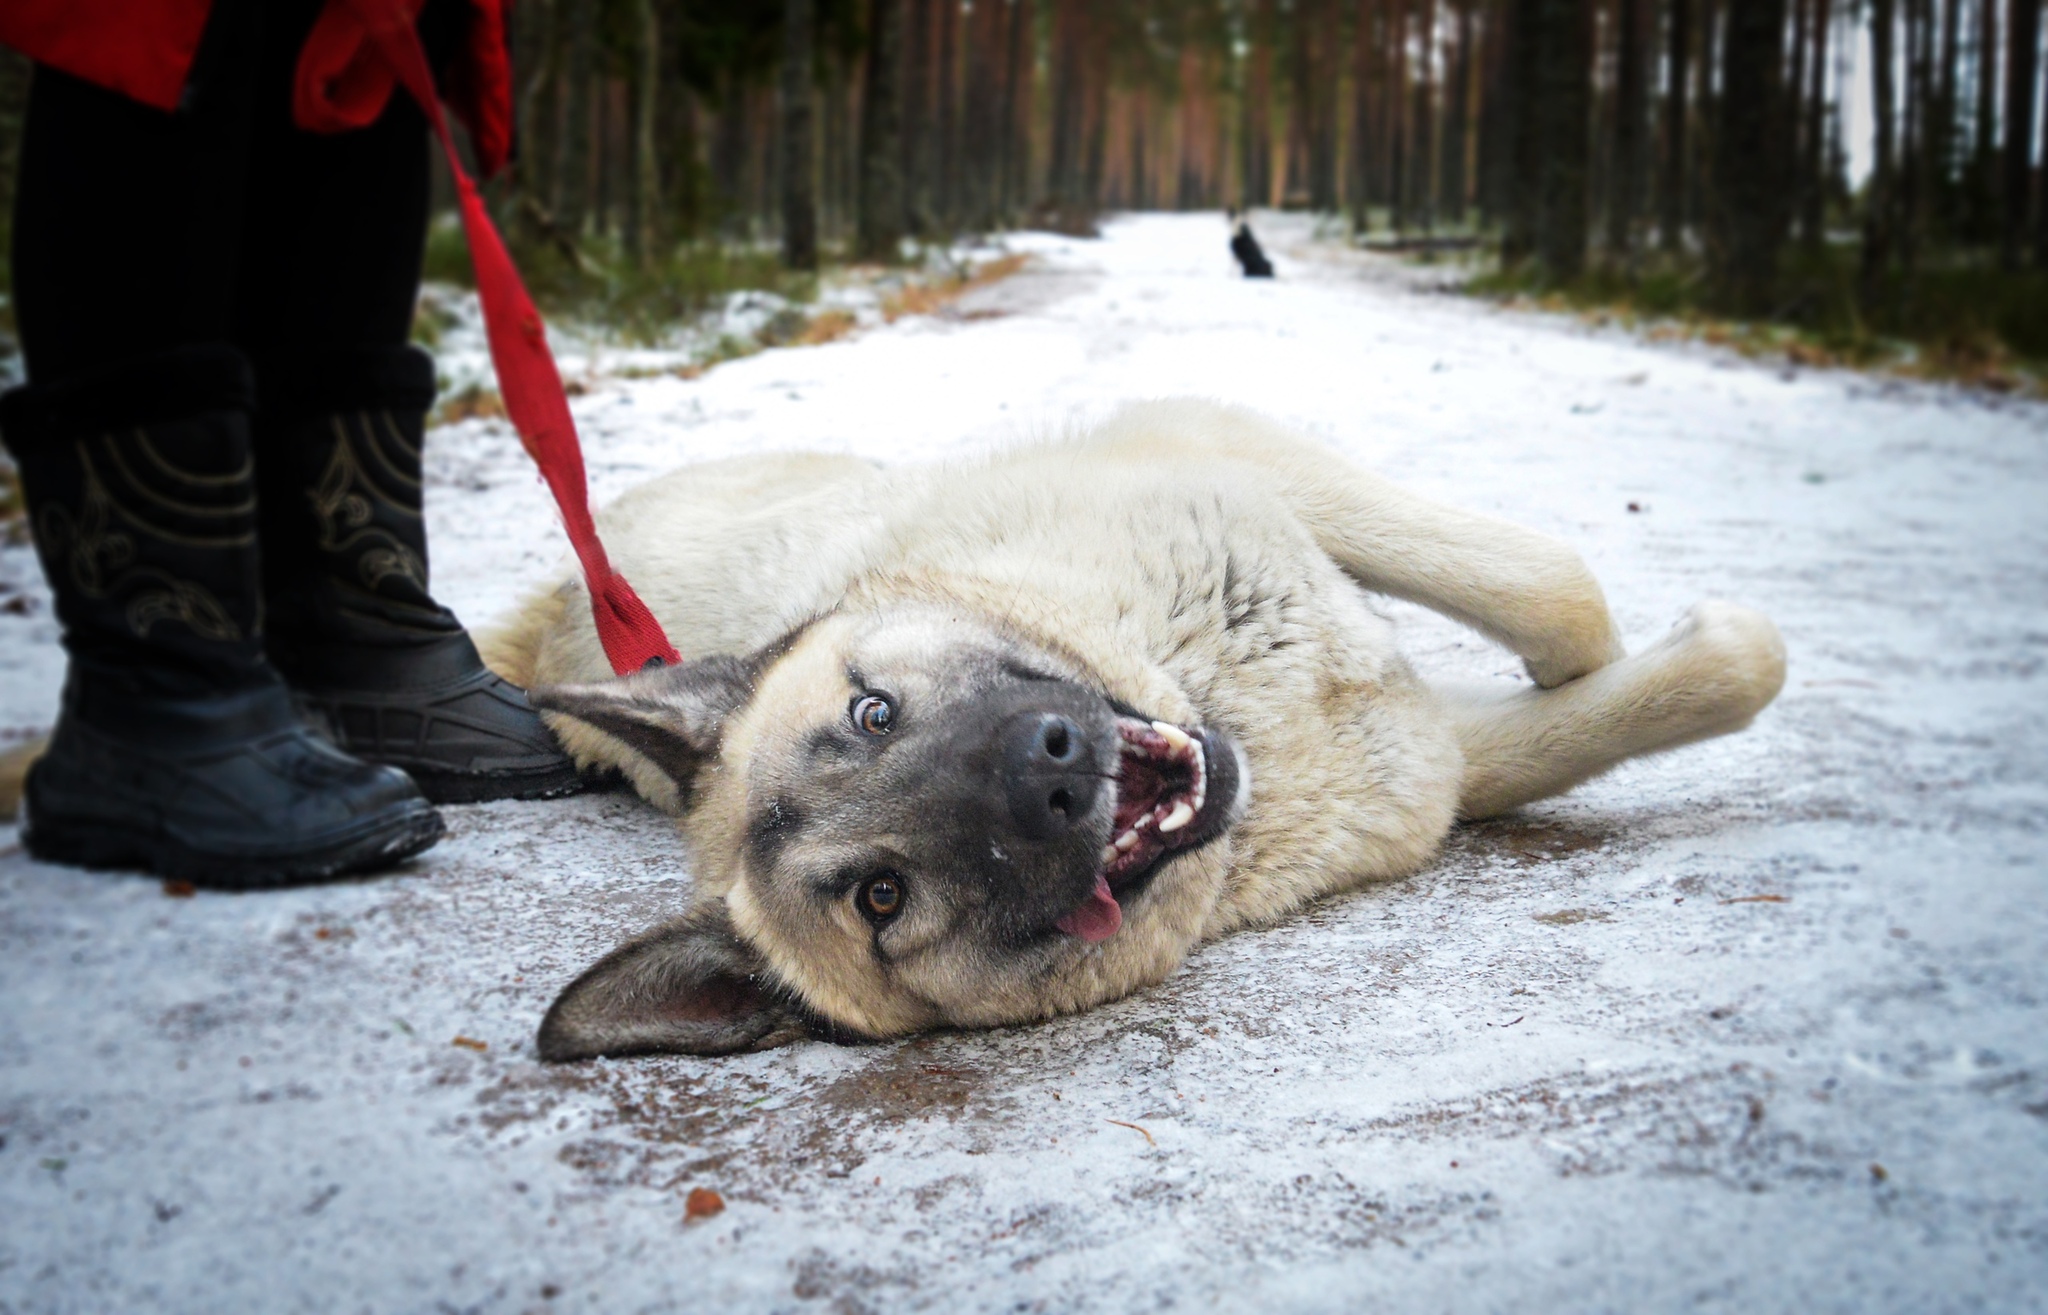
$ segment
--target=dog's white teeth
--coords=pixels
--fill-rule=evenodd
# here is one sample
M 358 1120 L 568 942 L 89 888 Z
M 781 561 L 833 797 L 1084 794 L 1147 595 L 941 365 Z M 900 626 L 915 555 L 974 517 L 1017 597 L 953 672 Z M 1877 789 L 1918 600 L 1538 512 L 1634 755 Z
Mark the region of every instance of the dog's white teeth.
M 1099 854 L 1099 862 L 1105 865 L 1112 863 L 1119 855 L 1119 850 L 1113 845 L 1105 845 Z
M 1176 753 L 1183 753 L 1194 743 L 1178 726 L 1160 721 L 1155 721 L 1151 723 L 1153 730 L 1165 739 L 1170 749 Z
M 1112 847 L 1117 853 L 1127 852 L 1136 847 L 1140 839 L 1135 828 L 1118 835 Z
M 1169 833 L 1179 830 L 1194 818 L 1196 812 L 1185 799 L 1176 803 L 1171 811 L 1159 822 L 1158 827 L 1161 833 Z
M 1204 805 L 1206 798 L 1206 756 L 1201 744 L 1197 741 L 1194 745 L 1194 788 L 1191 795 L 1192 808 L 1198 813 Z

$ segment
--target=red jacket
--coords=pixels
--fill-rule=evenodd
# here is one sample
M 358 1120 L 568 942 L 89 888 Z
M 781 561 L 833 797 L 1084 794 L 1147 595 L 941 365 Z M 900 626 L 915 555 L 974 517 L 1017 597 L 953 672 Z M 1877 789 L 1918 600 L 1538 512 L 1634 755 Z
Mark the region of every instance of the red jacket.
M 213 0 L 5 0 L 0 5 L 0 42 L 37 61 L 167 112 L 179 105 Z M 385 67 L 359 16 L 363 11 L 399 7 L 414 17 L 425 0 L 328 0 L 300 55 L 293 107 L 300 127 L 329 132 L 364 126 L 378 118 L 396 86 L 395 75 Z M 442 78 L 441 91 L 470 132 L 479 165 L 487 176 L 504 164 L 511 146 L 512 102 L 504 17 L 510 0 L 469 0 L 473 11 L 466 42 Z

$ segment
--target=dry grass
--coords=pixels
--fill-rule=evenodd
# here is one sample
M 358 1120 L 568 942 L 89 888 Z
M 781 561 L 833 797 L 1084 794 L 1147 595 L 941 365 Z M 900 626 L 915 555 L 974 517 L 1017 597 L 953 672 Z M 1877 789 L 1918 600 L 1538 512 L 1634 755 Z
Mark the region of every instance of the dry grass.
M 24 497 L 17 469 L 11 461 L 0 457 L 0 543 L 17 544 L 26 542 L 29 538 Z
M 964 277 L 951 277 L 932 282 L 911 282 L 883 301 L 884 320 L 891 323 L 904 316 L 937 314 L 969 291 L 995 283 L 1016 273 L 1024 267 L 1030 257 L 1022 254 L 1010 254 L 981 265 Z
M 1993 334 L 1979 330 L 1956 333 L 1923 346 L 1915 359 L 1901 368 L 1901 372 L 1924 378 L 1952 381 L 2001 393 L 2019 392 L 2026 386 L 2027 373 L 2004 343 Z M 2036 375 L 2033 382 L 2037 391 L 2048 391 L 2048 381 Z
M 437 426 L 478 418 L 501 419 L 507 414 L 499 391 L 473 383 L 442 400 L 430 419 L 430 425 Z
M 1649 315 L 1627 306 L 1578 307 L 1559 292 L 1540 295 L 1515 295 L 1502 299 L 1507 308 L 1571 314 L 1592 327 L 1615 326 L 1640 333 L 1649 342 L 1698 342 L 1760 361 L 1778 360 L 1795 368 L 1876 371 L 1929 382 L 1945 382 L 1996 393 L 2048 395 L 2048 373 L 2018 357 L 1997 335 L 1976 329 L 1917 343 L 1883 339 L 1868 334 L 1828 335 L 1790 325 L 1725 319 L 1690 310 L 1673 317 Z
M 669 368 L 628 367 L 612 372 L 619 378 L 643 378 L 664 373 L 683 380 L 698 380 L 718 364 L 752 355 L 766 348 L 820 346 L 846 339 L 860 327 L 857 316 L 849 310 L 833 308 L 809 314 L 790 306 L 778 312 L 761 330 L 749 337 L 723 336 L 695 359 Z M 1030 258 L 1016 253 L 985 263 L 965 275 L 905 284 L 883 301 L 883 318 L 892 323 L 905 316 L 943 313 L 965 293 L 1001 280 L 1021 270 Z M 502 399 L 496 390 L 472 384 L 442 400 L 429 422 L 436 426 L 480 418 L 497 419 L 506 416 Z M 580 396 L 586 389 L 576 380 L 565 383 L 569 396 Z M 5 525 L 6 507 L 6 486 L 0 486 L 0 525 Z M 11 470 L 0 470 L 0 477 L 11 477 Z
M 819 346 L 840 340 L 850 334 L 857 325 L 857 317 L 849 311 L 834 309 L 825 311 L 810 317 L 803 328 L 790 341 L 789 346 Z
M 1896 289 L 1872 320 L 1844 289 L 1854 284 L 1842 267 L 1794 265 L 1786 271 L 1787 288 L 1805 293 L 1794 314 L 1778 320 L 1739 320 L 1722 317 L 1704 304 L 1699 271 L 1684 267 L 1654 268 L 1635 279 L 1597 268 L 1568 286 L 1546 287 L 1529 271 L 1482 272 L 1467 287 L 1513 308 L 1575 315 L 1593 326 L 1621 326 L 1654 342 L 1693 341 L 1796 368 L 1856 370 L 1951 384 L 1993 393 L 2048 396 L 2048 338 L 2033 293 L 2040 275 L 2028 271 L 2002 283 L 1980 268 L 1926 270 L 1917 284 Z M 1835 252 L 1827 258 L 1838 265 L 1846 258 Z

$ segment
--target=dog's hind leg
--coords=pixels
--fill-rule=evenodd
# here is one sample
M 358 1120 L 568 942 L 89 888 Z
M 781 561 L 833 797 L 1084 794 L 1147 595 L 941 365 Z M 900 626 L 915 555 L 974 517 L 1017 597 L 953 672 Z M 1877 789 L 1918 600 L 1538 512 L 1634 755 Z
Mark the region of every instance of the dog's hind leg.
M 1546 535 L 1418 497 L 1251 412 L 1193 400 L 1134 404 L 1113 417 L 1102 432 L 1105 442 L 1150 461 L 1178 461 L 1200 452 L 1251 465 L 1250 477 L 1275 489 L 1338 566 L 1368 589 L 1413 601 L 1468 625 L 1519 654 L 1537 685 L 1552 688 L 1619 659 L 1624 652 L 1600 586 L 1577 553 Z
M 1466 759 L 1458 814 L 1466 820 L 1488 816 L 1564 791 L 1629 759 L 1742 728 L 1776 695 L 1784 681 L 1785 651 L 1775 626 L 1759 613 L 1727 603 L 1699 604 L 1659 643 L 1557 688 L 1504 690 L 1482 686 L 1432 686 L 1450 718 Z
M 1319 479 L 1291 481 L 1287 493 L 1303 522 L 1338 566 L 1368 589 L 1409 600 L 1460 621 L 1517 653 L 1538 686 L 1549 688 L 1580 678 L 1623 657 L 1624 650 L 1599 584 L 1578 554 L 1561 542 L 1522 527 L 1430 501 L 1344 463 L 1328 462 Z

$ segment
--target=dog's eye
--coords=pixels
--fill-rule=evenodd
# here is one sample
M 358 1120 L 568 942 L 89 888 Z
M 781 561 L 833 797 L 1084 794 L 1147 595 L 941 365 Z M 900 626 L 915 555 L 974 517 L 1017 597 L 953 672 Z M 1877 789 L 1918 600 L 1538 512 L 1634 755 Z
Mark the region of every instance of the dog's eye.
M 887 697 L 875 694 L 866 694 L 855 699 L 850 711 L 852 721 L 861 730 L 870 735 L 880 736 L 888 734 L 893 728 L 895 712 L 892 704 Z
M 893 874 L 882 874 L 871 879 L 862 886 L 859 897 L 863 909 L 878 920 L 892 918 L 901 908 L 904 896 L 902 881 Z

